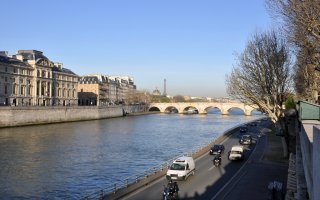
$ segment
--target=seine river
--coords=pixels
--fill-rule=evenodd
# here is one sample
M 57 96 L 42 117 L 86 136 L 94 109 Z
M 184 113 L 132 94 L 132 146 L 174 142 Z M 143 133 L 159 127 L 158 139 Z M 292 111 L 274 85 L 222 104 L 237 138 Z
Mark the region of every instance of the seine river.
M 234 110 L 231 115 L 223 116 L 213 111 L 205 115 L 156 114 L 101 120 L 22 127 L 0 129 L 0 199 L 78 199 L 100 189 L 111 185 L 115 182 L 145 171 L 150 168 L 158 166 L 166 161 L 183 153 L 189 152 L 221 135 L 224 131 L 237 125 L 261 116 L 257 115 L 249 116 L 239 115 L 238 111 Z

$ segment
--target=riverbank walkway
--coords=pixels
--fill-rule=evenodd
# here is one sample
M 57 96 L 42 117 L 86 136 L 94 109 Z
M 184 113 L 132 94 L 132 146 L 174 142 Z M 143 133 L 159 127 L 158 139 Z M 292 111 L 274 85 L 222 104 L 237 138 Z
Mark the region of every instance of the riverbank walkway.
M 284 199 L 284 195 L 281 197 L 279 197 L 279 192 L 273 191 L 273 195 L 271 189 L 267 188 L 276 184 L 273 183 L 281 183 L 282 185 L 283 192 L 285 192 L 287 179 L 288 169 L 288 159 L 283 157 L 283 150 L 281 141 L 281 137 L 277 136 L 272 132 L 265 133 L 267 140 L 260 141 L 266 143 L 263 145 L 257 145 L 256 149 L 253 153 L 245 168 L 235 177 L 231 184 L 218 194 L 213 199 L 237 200 L 241 199 L 250 200 L 256 200 L 263 199 L 267 200 L 276 199 Z

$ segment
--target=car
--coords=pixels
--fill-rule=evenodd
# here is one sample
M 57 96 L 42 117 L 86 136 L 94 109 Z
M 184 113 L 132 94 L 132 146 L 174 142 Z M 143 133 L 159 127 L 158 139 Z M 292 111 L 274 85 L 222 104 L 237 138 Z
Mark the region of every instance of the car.
M 241 133 L 246 133 L 248 131 L 248 127 L 246 126 L 241 126 L 239 130 L 240 130 Z
M 224 145 L 220 144 L 216 144 L 212 146 L 209 152 L 211 156 L 212 155 L 219 155 L 223 153 L 225 148 Z
M 231 160 L 243 160 L 244 158 L 244 153 L 243 155 L 244 149 L 244 147 L 239 145 L 235 145 L 237 146 L 234 146 L 230 149 L 232 150 L 228 152 L 228 159 Z
M 250 145 L 252 142 L 252 136 L 250 135 L 243 135 L 239 141 L 240 144 L 246 145 Z
M 195 173 L 195 163 L 193 158 L 191 157 L 186 156 L 182 156 L 173 161 L 172 165 L 169 168 L 166 175 L 167 180 L 186 180 L 190 175 L 194 175 Z

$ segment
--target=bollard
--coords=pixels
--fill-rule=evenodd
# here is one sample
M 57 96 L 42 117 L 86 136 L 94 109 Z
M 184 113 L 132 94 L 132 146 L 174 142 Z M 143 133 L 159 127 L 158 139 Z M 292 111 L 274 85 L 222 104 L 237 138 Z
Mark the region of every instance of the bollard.
M 268 190 L 268 200 L 283 200 L 283 183 L 281 182 L 275 181 L 271 181 L 270 183 L 269 181 Z
M 268 200 L 274 200 L 274 186 L 273 182 L 269 182 L 268 187 Z

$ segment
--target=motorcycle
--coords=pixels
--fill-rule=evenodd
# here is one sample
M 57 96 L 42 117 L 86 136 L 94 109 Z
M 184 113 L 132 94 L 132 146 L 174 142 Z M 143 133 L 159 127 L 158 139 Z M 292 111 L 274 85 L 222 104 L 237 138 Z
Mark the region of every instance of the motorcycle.
M 161 199 L 166 200 L 171 200 L 178 199 L 178 193 L 177 188 L 173 187 L 173 186 L 168 184 L 168 186 L 164 186 L 163 195 L 162 194 L 163 198 Z
M 218 167 L 219 166 L 221 165 L 221 157 L 218 156 L 214 158 L 213 162 L 214 166 Z

